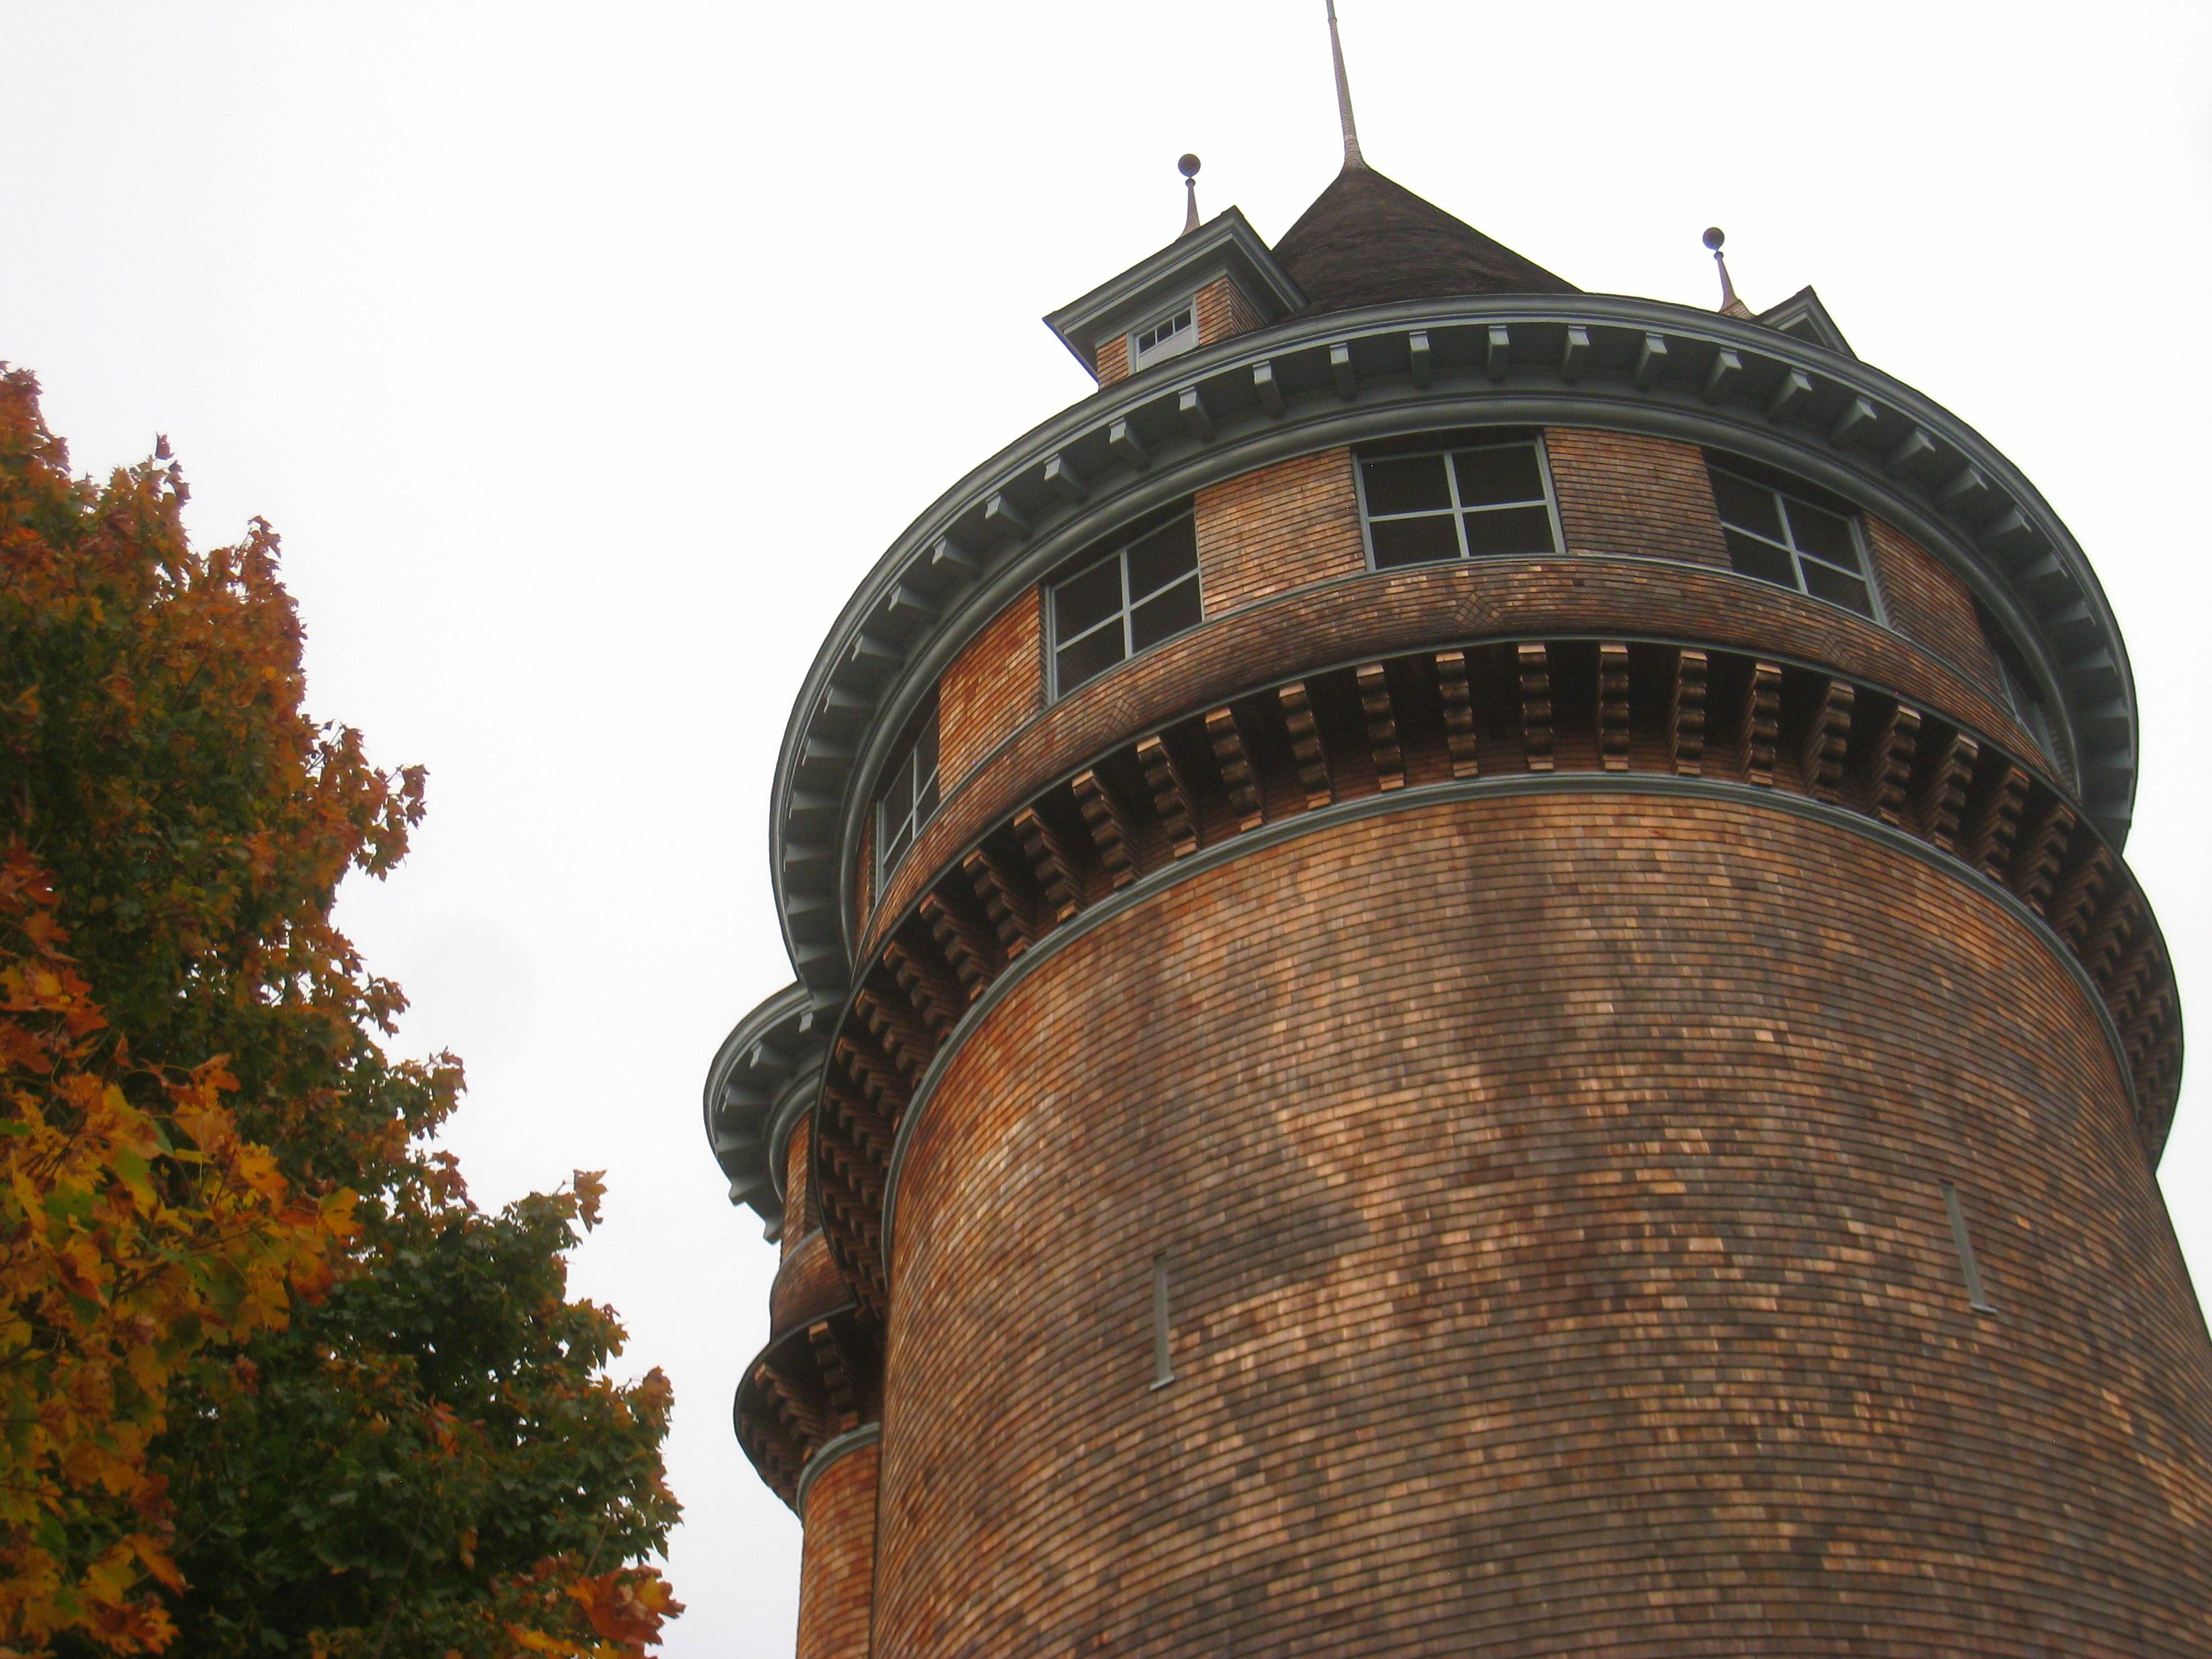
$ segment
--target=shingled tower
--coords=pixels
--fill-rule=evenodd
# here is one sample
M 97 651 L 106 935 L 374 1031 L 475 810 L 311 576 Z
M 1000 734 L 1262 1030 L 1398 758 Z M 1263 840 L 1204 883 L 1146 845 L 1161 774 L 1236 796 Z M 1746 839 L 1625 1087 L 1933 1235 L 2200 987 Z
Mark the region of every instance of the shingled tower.
M 1961 420 L 1856 358 L 1811 290 L 1759 316 L 1583 293 L 1368 167 L 1344 97 L 1346 168 L 1273 248 L 1231 208 L 1048 319 L 1099 390 L 975 469 L 890 548 L 842 613 L 800 692 L 775 776 L 773 874 L 797 981 L 738 1024 L 708 1079 L 707 1127 L 723 1170 L 782 1243 L 768 1342 L 738 1389 L 736 1431 L 763 1476 L 805 1519 L 800 1659 L 1094 1655 L 2204 1655 L 2212 1623 L 2212 1350 L 2153 1176 L 2178 1088 L 2181 1018 L 2159 927 L 2121 856 L 2134 791 L 2136 715 L 2123 641 L 2082 551 L 2027 479 Z

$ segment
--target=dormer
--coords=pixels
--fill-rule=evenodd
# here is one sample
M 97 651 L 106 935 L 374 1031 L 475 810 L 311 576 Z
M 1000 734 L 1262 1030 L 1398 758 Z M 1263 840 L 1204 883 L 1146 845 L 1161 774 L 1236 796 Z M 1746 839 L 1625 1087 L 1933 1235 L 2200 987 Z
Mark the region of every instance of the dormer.
M 1856 356 L 1814 289 L 1808 285 L 1784 301 L 1756 316 L 1755 320 L 1766 326 L 1855 360 Z
M 1103 387 L 1188 351 L 1269 325 L 1306 304 L 1305 297 L 1238 210 L 1232 207 L 1184 234 L 1146 260 L 1043 319 Z

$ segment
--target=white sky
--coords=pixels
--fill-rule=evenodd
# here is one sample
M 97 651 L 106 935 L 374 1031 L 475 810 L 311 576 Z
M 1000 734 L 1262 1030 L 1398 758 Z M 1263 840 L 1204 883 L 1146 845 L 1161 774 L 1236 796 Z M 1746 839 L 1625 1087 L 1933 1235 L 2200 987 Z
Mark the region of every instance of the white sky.
M 373 966 L 409 988 L 408 1047 L 461 1051 L 474 1087 L 449 1139 L 484 1202 L 605 1166 L 610 1220 L 580 1254 L 574 1285 L 625 1316 L 635 1368 L 663 1364 L 678 1390 L 670 1474 L 689 1514 L 674 1545 L 675 1659 L 789 1654 L 799 1533 L 736 1449 L 727 1412 L 739 1369 L 763 1339 L 774 1252 L 726 1202 L 698 1123 L 702 1072 L 732 1021 L 789 978 L 770 908 L 764 836 L 771 769 L 792 697 L 836 610 L 888 542 L 953 478 L 1088 387 L 1036 318 L 1165 242 L 1181 226 L 1177 154 L 1200 151 L 1204 210 L 1237 204 L 1273 239 L 1333 176 L 1336 141 L 1320 0 L 827 7 L 0 3 L 0 357 L 35 369 L 79 467 L 104 471 L 169 434 L 191 477 L 195 536 L 224 541 L 258 512 L 278 526 L 308 631 L 313 708 L 363 727 L 380 760 L 429 765 L 431 817 L 393 882 L 348 894 L 343 915 Z M 1379 168 L 1585 288 L 1713 304 L 1703 227 L 1725 225 L 1738 285 L 1755 307 L 1814 282 L 1859 351 L 1976 423 L 2037 481 L 2091 553 L 2129 636 L 2143 713 L 2143 784 L 2131 853 L 2191 988 L 2212 955 L 2202 857 L 2206 575 L 2212 8 L 2148 5 L 1484 6 L 1345 0 L 1344 25 L 1366 153 Z M 2212 1272 L 2212 1107 L 2185 1100 L 2161 1176 L 2201 1279 Z

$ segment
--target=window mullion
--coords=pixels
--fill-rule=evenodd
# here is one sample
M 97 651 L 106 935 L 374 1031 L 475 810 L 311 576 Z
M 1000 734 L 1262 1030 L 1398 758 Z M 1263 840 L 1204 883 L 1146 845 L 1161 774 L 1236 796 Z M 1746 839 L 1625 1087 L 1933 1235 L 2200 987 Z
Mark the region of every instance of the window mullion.
M 1471 557 L 1465 520 L 1465 510 L 1457 486 L 1456 471 L 1454 453 L 1447 453 L 1443 455 L 1449 496 L 1451 503 L 1451 514 L 1460 557 L 1464 560 Z
M 1120 617 L 1124 649 L 1124 661 L 1136 654 L 1133 637 L 1132 587 L 1129 563 L 1129 550 L 1126 546 L 1116 554 L 1120 581 Z

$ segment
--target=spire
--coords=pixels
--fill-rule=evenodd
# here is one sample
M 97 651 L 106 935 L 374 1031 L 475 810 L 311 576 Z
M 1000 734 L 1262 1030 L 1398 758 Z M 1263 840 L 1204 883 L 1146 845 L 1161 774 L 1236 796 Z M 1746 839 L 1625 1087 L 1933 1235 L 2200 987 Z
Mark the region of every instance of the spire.
M 1718 269 L 1723 301 L 1718 308 L 1722 314 L 1748 320 L 1754 315 L 1737 295 L 1734 289 L 1723 250 L 1725 237 L 1723 230 L 1717 226 L 1705 229 L 1702 239 L 1705 246 L 1711 251 Z
M 1182 234 L 1188 234 L 1200 228 L 1200 221 L 1195 198 L 1195 178 L 1201 167 L 1200 157 L 1194 153 L 1187 153 L 1179 159 L 1178 168 L 1184 179 L 1187 192 L 1186 217 Z
M 1357 133 L 1334 0 L 1327 0 L 1328 18 L 1344 148 L 1344 171 L 1364 170 L 1365 167 Z

